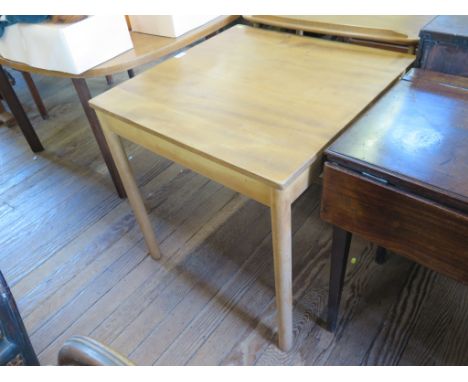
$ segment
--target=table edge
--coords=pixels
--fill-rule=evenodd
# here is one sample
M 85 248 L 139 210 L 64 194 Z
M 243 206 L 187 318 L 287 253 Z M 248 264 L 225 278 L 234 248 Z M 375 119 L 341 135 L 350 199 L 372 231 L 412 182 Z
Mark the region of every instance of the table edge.
M 279 20 L 265 19 L 265 17 L 278 17 L 276 16 L 248 15 L 243 15 L 242 17 L 252 23 L 257 23 L 290 29 L 299 29 L 307 32 L 329 34 L 329 35 L 360 39 L 370 41 L 381 42 L 406 46 L 413 46 L 418 44 L 420 40 L 419 36 L 411 37 L 403 33 L 389 29 L 335 24 L 337 27 L 346 28 L 350 30 L 344 30 L 334 29 L 331 23 L 329 27 L 327 23 L 316 21 L 304 23 L 294 20 Z M 389 36 L 378 35 L 374 32 L 387 33 Z
M 401 187 L 405 190 L 419 195 L 450 208 L 463 211 L 468 214 L 468 197 L 458 193 L 438 187 L 412 177 L 378 166 L 372 164 L 368 162 L 327 149 L 324 153 L 325 157 L 325 161 L 332 162 L 351 170 L 361 172 L 364 170 L 369 170 L 369 174 L 378 178 L 388 181 L 395 186 Z
M 276 182 L 244 169 L 192 147 L 166 136 L 135 122 L 118 115 L 92 102 L 92 98 L 89 103 L 92 108 L 111 117 L 156 137 L 179 147 L 220 165 L 228 168 L 252 179 L 260 182 L 270 187 L 281 190 L 285 190 L 295 182 L 303 173 L 308 171 L 315 164 L 322 159 L 323 153 L 323 149 L 312 158 L 305 163 L 297 170 L 292 174 L 283 182 Z
M 116 59 L 121 55 L 128 53 L 132 48 L 82 73 L 76 74 L 33 67 L 21 62 L 13 61 L 4 58 L 0 55 L 0 65 L 9 67 L 15 70 L 53 77 L 66 78 L 90 78 L 116 74 L 146 64 L 170 54 L 226 26 L 234 22 L 241 17 L 238 15 L 229 15 L 227 16 L 220 16 L 209 22 L 177 38 L 174 38 L 172 42 L 166 46 L 158 50 L 146 54 L 140 57 L 130 64 L 124 65 L 118 64 L 103 68 L 99 67 Z M 163 37 L 154 35 L 155 38 L 161 38 Z M 131 31 L 128 33 L 140 33 Z

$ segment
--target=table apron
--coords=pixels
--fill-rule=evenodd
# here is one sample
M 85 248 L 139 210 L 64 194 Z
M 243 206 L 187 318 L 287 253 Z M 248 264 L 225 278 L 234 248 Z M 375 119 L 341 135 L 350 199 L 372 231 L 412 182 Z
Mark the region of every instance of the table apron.
M 98 116 L 103 128 L 111 130 L 119 136 L 139 145 L 165 158 L 175 162 L 215 181 L 258 202 L 267 206 L 271 206 L 271 200 L 272 186 L 255 179 L 194 152 L 183 148 L 165 139 L 149 133 L 134 125 L 127 123 L 100 111 L 96 110 Z M 294 188 L 301 188 L 297 184 Z
M 322 219 L 349 232 L 357 234 L 368 240 L 407 257 L 412 260 L 464 283 L 468 283 L 468 215 L 445 207 L 427 199 L 399 190 L 392 186 L 384 185 L 336 165 L 326 162 L 324 170 L 324 175 L 321 214 Z

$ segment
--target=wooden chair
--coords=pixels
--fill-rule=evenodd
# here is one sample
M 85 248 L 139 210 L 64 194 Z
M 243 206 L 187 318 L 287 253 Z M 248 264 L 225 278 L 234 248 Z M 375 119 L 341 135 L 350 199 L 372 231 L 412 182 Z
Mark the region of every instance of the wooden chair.
M 58 358 L 58 365 L 89 366 L 135 366 L 132 362 L 125 357 L 99 342 L 87 337 L 81 336 L 74 336 L 67 340 L 59 351 Z
M 13 296 L 1 272 L 0 273 L 0 366 L 39 366 L 40 364 L 31 343 Z M 134 365 L 131 361 L 104 345 L 90 338 L 81 336 L 74 336 L 66 341 L 60 350 L 58 356 L 58 365 L 89 366 L 130 366 Z

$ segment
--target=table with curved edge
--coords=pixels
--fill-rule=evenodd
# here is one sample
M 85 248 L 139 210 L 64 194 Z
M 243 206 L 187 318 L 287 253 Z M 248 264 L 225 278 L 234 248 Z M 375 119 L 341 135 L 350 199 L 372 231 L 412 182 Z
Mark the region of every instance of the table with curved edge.
M 33 151 L 38 152 L 44 149 L 6 75 L 2 66 L 7 66 L 23 72 L 71 79 L 75 88 L 99 147 L 118 193 L 120 197 L 125 197 L 125 191 L 101 129 L 99 122 L 94 111 L 88 104 L 91 94 L 86 82 L 86 78 L 106 76 L 127 71 L 130 77 L 134 75 L 133 68 L 146 64 L 173 53 L 197 41 L 214 33 L 236 21 L 240 16 L 228 15 L 230 16 L 221 16 L 177 38 L 172 38 L 133 32 L 131 34 L 134 48 L 81 74 L 72 74 L 63 72 L 47 70 L 29 66 L 23 63 L 13 61 L 0 57 L 0 92 L 4 97 L 22 132 Z
M 422 15 L 412 16 L 400 15 L 396 16 L 390 15 L 380 15 L 376 16 L 366 15 L 355 15 L 323 16 L 303 15 L 299 16 L 281 15 L 270 16 L 264 15 L 245 15 L 244 18 L 252 23 L 257 24 L 266 25 L 295 30 L 300 34 L 306 32 L 342 37 L 361 41 L 374 42 L 404 47 L 412 54 L 419 41 L 418 35 L 421 28 L 436 16 L 426 16 Z
M 411 55 L 314 38 L 308 38 L 238 25 L 192 48 L 183 57 L 171 59 L 91 100 L 90 105 L 96 110 L 108 143 L 151 255 L 157 259 L 160 255 L 158 244 L 120 139 L 125 138 L 270 207 L 271 215 L 275 284 L 278 318 L 279 347 L 288 351 L 293 345 L 293 325 L 291 205 L 317 177 L 321 170 L 323 150 L 346 126 L 393 83 L 412 63 L 415 57 Z

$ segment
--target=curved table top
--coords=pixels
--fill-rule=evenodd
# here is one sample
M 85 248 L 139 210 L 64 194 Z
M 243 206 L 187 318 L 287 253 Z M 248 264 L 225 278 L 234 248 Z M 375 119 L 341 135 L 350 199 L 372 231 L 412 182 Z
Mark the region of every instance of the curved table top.
M 379 16 L 365 15 L 345 15 L 335 16 L 303 15 L 299 16 L 285 15 L 270 16 L 262 15 L 245 15 L 243 17 L 251 22 L 285 28 L 329 35 L 353 38 L 408 46 L 417 44 L 419 40 L 418 33 L 435 16 L 377 15 Z
M 179 37 L 175 38 L 165 37 L 135 32 L 130 32 L 133 42 L 134 48 L 127 51 L 91 69 L 80 74 L 74 74 L 37 68 L 20 62 L 8 60 L 0 56 L 0 65 L 4 65 L 17 70 L 49 76 L 71 78 L 88 78 L 116 74 L 146 64 L 178 50 L 228 25 L 236 20 L 239 16 L 231 15 L 226 16 L 221 16 Z

